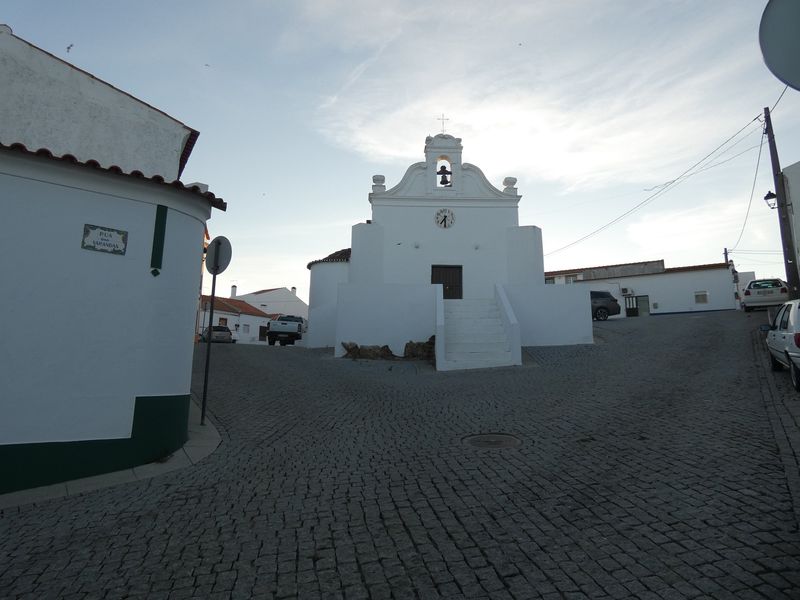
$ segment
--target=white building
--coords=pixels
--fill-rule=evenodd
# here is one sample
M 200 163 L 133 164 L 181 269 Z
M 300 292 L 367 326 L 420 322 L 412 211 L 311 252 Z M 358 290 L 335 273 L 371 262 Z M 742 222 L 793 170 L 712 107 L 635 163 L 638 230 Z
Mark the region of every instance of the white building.
M 343 341 L 366 345 L 388 345 L 395 354 L 402 355 L 407 341 L 425 341 L 435 333 L 437 369 L 444 370 L 521 364 L 521 346 L 586 343 L 593 342 L 588 291 L 578 287 L 544 286 L 541 229 L 518 224 L 518 196 L 514 178 L 505 178 L 503 191 L 494 187 L 476 166 L 461 162 L 462 140 L 442 134 L 426 138 L 425 161 L 410 166 L 399 184 L 387 191 L 383 176 L 375 175 L 369 201 L 372 208 L 371 220 L 352 227 L 352 247 L 311 263 L 308 347 L 334 346 L 337 357 L 343 355 Z
M 223 211 L 227 205 L 201 185 L 186 186 L 177 180 L 198 133 L 176 120 L 13 35 L 8 27 L 0 24 L 0 81 L 5 83 L 0 99 L 0 202 L 5 226 L 0 241 L 0 280 L 6 282 L 2 296 L 7 315 L 0 350 L 0 493 L 130 467 L 160 458 L 180 447 L 186 441 L 195 320 L 205 224 L 213 206 Z
M 276 315 L 290 315 L 299 316 L 308 319 L 308 305 L 296 295 L 296 288 L 292 287 L 291 290 L 285 287 L 265 289 L 246 294 L 237 295 L 236 286 L 232 286 L 231 297 L 249 303 L 254 307 L 264 312 Z
M 672 313 L 737 309 L 738 305 L 736 296 L 738 276 L 732 264 L 719 263 L 669 268 L 665 268 L 663 260 L 630 263 L 544 272 L 547 284 L 577 284 L 568 287 L 581 287 L 595 291 L 610 291 L 623 308 L 620 317 Z
M 252 344 L 267 341 L 267 323 L 279 314 L 268 314 L 258 309 L 241 299 L 216 297 L 214 301 L 213 325 L 227 326 L 233 334 L 237 343 Z M 203 333 L 208 326 L 211 318 L 211 296 L 202 295 L 200 307 L 197 317 L 197 332 L 198 336 Z
M 792 233 L 796 257 L 795 265 L 800 265 L 800 223 L 800 161 L 782 169 L 782 178 L 791 224 Z M 793 208 L 798 205 L 797 209 Z

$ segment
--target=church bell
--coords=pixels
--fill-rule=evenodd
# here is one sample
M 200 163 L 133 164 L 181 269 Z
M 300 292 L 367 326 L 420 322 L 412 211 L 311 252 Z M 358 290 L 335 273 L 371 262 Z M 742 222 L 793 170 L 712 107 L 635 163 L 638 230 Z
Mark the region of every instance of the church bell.
M 447 169 L 443 164 L 436 174 L 441 176 L 440 181 L 440 185 L 447 186 L 451 185 L 449 180 L 447 176 L 453 173 Z

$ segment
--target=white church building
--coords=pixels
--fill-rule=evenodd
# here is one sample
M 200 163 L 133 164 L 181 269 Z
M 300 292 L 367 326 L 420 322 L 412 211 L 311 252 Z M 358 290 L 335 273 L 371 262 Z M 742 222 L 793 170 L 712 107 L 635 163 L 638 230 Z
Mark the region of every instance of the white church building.
M 344 355 L 343 343 L 352 342 L 361 345 L 388 345 L 394 354 L 402 356 L 407 341 L 422 342 L 435 335 L 437 370 L 449 370 L 520 365 L 522 346 L 593 343 L 588 289 L 577 286 L 545 286 L 541 230 L 535 226 L 519 226 L 516 178 L 506 177 L 502 191 L 492 185 L 478 167 L 462 162 L 462 140 L 444 133 L 425 139 L 425 161 L 411 165 L 400 182 L 387 191 L 383 175 L 375 175 L 369 201 L 373 212 L 369 220 L 352 226 L 352 246 L 310 263 L 309 327 L 306 344 L 310 347 L 334 347 L 336 356 Z

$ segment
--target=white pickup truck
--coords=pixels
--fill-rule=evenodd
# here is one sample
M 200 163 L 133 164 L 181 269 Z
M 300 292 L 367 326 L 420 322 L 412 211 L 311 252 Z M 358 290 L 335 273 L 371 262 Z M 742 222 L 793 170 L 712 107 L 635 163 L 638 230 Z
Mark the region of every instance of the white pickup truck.
M 302 317 L 290 315 L 282 315 L 270 321 L 267 325 L 267 337 L 269 345 L 275 345 L 277 340 L 281 346 L 290 345 L 294 345 L 295 341 L 302 339 L 302 335 L 305 330 L 305 321 Z

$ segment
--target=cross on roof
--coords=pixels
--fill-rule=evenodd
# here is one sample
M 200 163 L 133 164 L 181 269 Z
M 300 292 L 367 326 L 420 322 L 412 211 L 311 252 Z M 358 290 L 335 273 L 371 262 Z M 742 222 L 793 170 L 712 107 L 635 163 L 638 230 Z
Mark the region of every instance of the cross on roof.
M 445 118 L 444 113 L 442 113 L 441 117 L 437 117 L 436 121 L 437 120 L 440 120 L 442 123 L 442 132 L 444 135 L 445 131 L 445 121 L 451 120 L 449 118 Z

